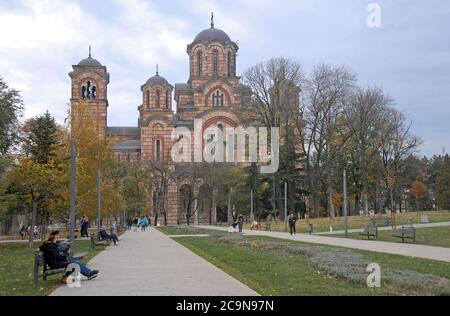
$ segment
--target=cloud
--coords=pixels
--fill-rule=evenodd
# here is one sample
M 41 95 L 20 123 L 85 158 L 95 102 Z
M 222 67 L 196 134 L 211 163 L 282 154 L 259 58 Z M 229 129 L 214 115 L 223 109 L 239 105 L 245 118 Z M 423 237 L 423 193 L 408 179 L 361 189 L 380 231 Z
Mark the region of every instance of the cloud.
M 366 6 L 370 1 L 351 0 L 338 2 L 330 0 L 236 0 L 230 1 L 208 0 L 111 0 L 107 1 L 75 0 L 22 0 L 12 1 L 0 0 L 0 28 L 2 32 L 0 44 L 0 74 L 13 87 L 22 91 L 25 103 L 27 117 L 38 115 L 48 109 L 60 123 L 64 121 L 70 96 L 70 79 L 67 74 L 71 71 L 71 65 L 86 57 L 89 44 L 93 45 L 93 56 L 106 66 L 111 74 L 111 83 L 108 90 L 110 104 L 108 119 L 111 125 L 135 125 L 138 116 L 137 107 L 141 101 L 140 86 L 155 73 L 155 65 L 159 63 L 161 72 L 171 83 L 185 82 L 189 75 L 186 47 L 201 30 L 209 27 L 210 12 L 214 10 L 216 27 L 226 31 L 233 40 L 239 41 L 238 72 L 242 73 L 249 66 L 272 57 L 285 56 L 300 61 L 308 71 L 317 61 L 348 65 L 358 73 L 361 85 L 380 85 L 397 100 L 398 107 L 407 112 L 413 123 L 414 132 L 424 139 L 424 153 L 439 153 L 443 146 L 450 148 L 448 137 L 450 128 L 443 118 L 450 116 L 448 104 L 450 97 L 450 43 L 445 32 L 450 26 L 450 4 L 434 0 L 427 2 L 401 0 L 395 1 L 379 0 L 382 10 L 382 28 L 374 30 L 366 27 Z

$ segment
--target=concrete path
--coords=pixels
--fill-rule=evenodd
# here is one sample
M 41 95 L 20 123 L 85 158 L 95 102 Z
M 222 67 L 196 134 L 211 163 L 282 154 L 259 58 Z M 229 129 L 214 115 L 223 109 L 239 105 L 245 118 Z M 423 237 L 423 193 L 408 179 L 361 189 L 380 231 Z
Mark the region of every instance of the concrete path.
M 257 296 L 257 293 L 181 245 L 152 227 L 148 232 L 127 232 L 121 236 L 121 240 L 118 246 L 109 246 L 92 260 L 89 264 L 91 268 L 100 270 L 99 278 L 91 281 L 82 281 L 81 288 L 70 288 L 66 286 L 61 286 L 53 292 L 51 296 L 187 296 Z
M 256 231 L 244 230 L 244 235 L 255 236 L 263 236 L 304 242 L 308 243 L 326 245 L 342 247 L 376 252 L 381 253 L 393 254 L 441 261 L 450 262 L 450 248 L 438 247 L 413 244 L 407 244 L 387 242 L 358 240 L 312 235 L 298 234 L 293 238 L 289 233 L 265 231 Z M 212 226 L 197 226 L 200 228 L 227 231 L 227 228 Z
M 425 228 L 450 227 L 450 222 L 439 222 L 437 223 L 422 224 L 408 225 L 399 225 L 398 228 L 402 227 L 403 226 L 410 226 L 414 227 L 418 229 Z M 345 230 L 337 230 L 339 231 L 329 232 L 324 232 L 314 233 L 314 235 L 338 235 L 345 234 Z M 387 231 L 392 230 L 392 226 L 388 226 L 390 227 L 378 227 L 379 232 L 380 231 Z M 350 233 L 359 233 L 364 231 L 363 227 L 362 229 L 353 229 L 347 231 Z

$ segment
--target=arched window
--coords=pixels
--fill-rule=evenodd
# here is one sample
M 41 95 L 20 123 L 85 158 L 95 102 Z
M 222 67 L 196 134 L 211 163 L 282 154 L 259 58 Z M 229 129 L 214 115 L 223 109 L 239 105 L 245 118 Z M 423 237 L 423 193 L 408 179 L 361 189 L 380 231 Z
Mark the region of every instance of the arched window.
M 218 76 L 218 65 L 219 67 L 218 62 L 219 64 L 218 58 L 219 58 L 218 54 L 218 50 L 216 49 L 214 49 L 213 52 L 213 74 L 214 76 Z
M 165 105 L 166 109 L 169 109 L 169 92 L 170 91 L 166 90 L 165 99 Z
M 96 86 L 94 85 L 89 81 L 86 82 L 86 83 L 82 85 L 81 90 L 81 97 L 84 99 L 96 99 L 97 95 Z
M 197 68 L 198 66 L 197 72 L 198 76 L 201 76 L 202 75 L 203 63 L 203 58 L 202 51 L 198 51 L 197 56 Z
M 156 90 L 156 108 L 160 108 L 160 90 L 158 90 L 160 89 Z
M 227 61 L 227 73 L 228 77 L 232 76 L 232 54 L 229 50 L 228 52 Z
M 150 93 L 148 89 L 146 92 L 146 107 L 149 108 L 150 108 Z
M 219 107 L 224 106 L 224 93 L 223 93 L 219 90 L 216 91 L 216 92 L 212 94 L 212 106 L 215 107 Z
M 155 157 L 157 161 L 161 161 L 161 140 L 156 140 L 156 144 Z

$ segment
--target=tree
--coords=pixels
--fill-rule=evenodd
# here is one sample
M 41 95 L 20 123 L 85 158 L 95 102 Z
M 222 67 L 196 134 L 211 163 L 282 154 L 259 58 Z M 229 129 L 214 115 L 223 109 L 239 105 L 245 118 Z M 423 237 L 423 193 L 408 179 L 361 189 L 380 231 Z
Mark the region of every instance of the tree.
M 28 120 L 24 125 L 25 133 L 23 143 L 23 149 L 26 156 L 39 163 L 46 163 L 51 159 L 55 157 L 55 150 L 58 143 L 58 128 L 54 118 L 53 118 L 48 111 L 46 113 L 33 119 Z
M 17 143 L 19 127 L 19 119 L 22 115 L 23 111 L 23 102 L 19 92 L 16 90 L 9 88 L 0 76 L 0 158 L 6 155 L 12 146 Z
M 175 183 L 177 178 L 175 167 L 173 164 L 169 164 L 166 160 L 149 160 L 147 164 L 147 169 L 150 174 L 151 187 L 152 185 L 154 196 L 152 197 L 154 204 L 153 202 L 154 213 L 155 217 L 154 220 L 155 226 L 158 222 L 159 215 L 162 215 L 164 219 L 164 225 L 167 225 L 167 200 L 169 193 L 169 187 Z
M 439 175 L 436 181 L 436 196 L 438 205 L 443 209 L 450 210 L 450 158 L 447 154 L 443 161 L 441 170 Z
M 393 103 L 392 99 L 385 94 L 380 88 L 368 88 L 366 89 L 357 89 L 346 104 L 344 108 L 344 121 L 346 126 L 350 129 L 353 139 L 351 143 L 354 145 L 351 153 L 353 164 L 357 165 L 355 168 L 359 170 L 359 174 L 361 186 L 361 194 L 363 198 L 364 206 L 364 213 L 367 215 L 369 211 L 369 183 L 370 179 L 369 174 L 371 169 L 380 156 L 380 150 L 388 139 L 390 139 L 392 134 L 395 129 L 391 121 L 391 113 L 392 109 L 390 105 Z
M 330 217 L 334 218 L 335 214 L 333 199 L 335 175 L 333 173 L 337 157 L 351 134 L 349 130 L 344 128 L 344 122 L 341 118 L 344 108 L 356 81 L 356 75 L 345 67 L 339 67 L 323 64 L 318 64 L 307 78 L 302 98 L 301 109 L 296 121 L 296 125 L 302 144 L 308 181 L 308 188 L 312 197 L 314 214 L 320 218 L 320 197 L 321 179 L 325 179 L 326 193 Z
M 52 189 L 53 186 L 57 186 L 59 179 L 57 172 L 58 169 L 51 162 L 47 164 L 41 164 L 25 158 L 20 161 L 18 165 L 14 166 L 8 174 L 8 182 L 10 186 L 16 187 L 16 190 L 21 192 L 30 199 L 32 220 L 31 221 L 31 228 L 35 227 L 37 220 L 37 204 L 40 196 L 46 195 L 48 191 Z M 33 244 L 33 233 L 31 233 L 29 240 L 29 247 L 32 248 Z
M 421 210 L 420 203 L 420 199 L 422 199 L 425 195 L 427 193 L 428 189 L 424 183 L 416 180 L 416 181 L 413 182 L 410 190 L 416 199 L 416 210 L 419 211 Z
M 293 169 L 292 165 L 295 161 L 290 160 L 292 149 L 295 145 L 295 137 L 289 137 L 289 131 L 293 116 L 298 110 L 299 96 L 304 78 L 302 68 L 300 64 L 289 59 L 283 58 L 274 58 L 265 63 L 258 64 L 248 69 L 243 76 L 244 83 L 251 89 L 252 93 L 251 103 L 244 106 L 242 113 L 242 120 L 247 124 L 265 127 L 269 130 L 274 127 L 284 129 L 285 154 L 283 158 L 285 167 L 286 180 L 288 183 L 290 192 L 297 192 L 291 179 Z M 278 206 L 278 213 L 283 214 L 282 192 L 280 175 L 278 172 L 274 174 L 274 181 L 273 189 L 275 193 Z
M 413 155 L 420 144 L 420 140 L 409 132 L 411 124 L 407 124 L 405 116 L 399 111 L 392 109 L 391 114 L 391 120 L 392 132 L 389 138 L 384 140 L 383 145 L 381 149 L 383 166 L 384 170 L 383 175 L 385 184 L 389 191 L 389 195 L 391 210 L 395 212 L 395 206 L 394 197 L 395 191 L 399 191 L 399 179 L 401 175 L 401 171 L 405 165 L 405 158 Z M 400 206 L 401 204 L 401 193 L 400 195 Z

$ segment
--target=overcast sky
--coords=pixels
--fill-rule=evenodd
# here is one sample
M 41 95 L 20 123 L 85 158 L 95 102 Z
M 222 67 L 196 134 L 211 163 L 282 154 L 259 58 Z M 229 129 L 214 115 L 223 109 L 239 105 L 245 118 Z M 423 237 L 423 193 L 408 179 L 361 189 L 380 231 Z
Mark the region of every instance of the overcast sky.
M 160 64 L 160 73 L 173 84 L 188 81 L 188 59 L 186 47 L 201 30 L 209 27 L 211 10 L 215 12 L 215 25 L 228 33 L 231 38 L 239 43 L 238 70 L 240 74 L 253 64 L 280 56 L 289 57 L 302 63 L 306 72 L 315 64 L 321 62 L 348 65 L 358 73 L 360 86 L 379 85 L 396 100 L 396 107 L 405 112 L 412 123 L 413 132 L 425 141 L 421 149 L 423 154 L 441 154 L 444 148 L 450 148 L 450 1 L 442 0 L 421 1 L 417 0 L 375 1 L 353 0 L 340 1 L 330 0 L 139 0 L 13 0 L 0 0 L 0 75 L 13 87 L 21 91 L 26 105 L 26 117 L 36 116 L 48 109 L 60 123 L 64 121 L 70 96 L 70 80 L 68 76 L 72 66 L 88 56 L 88 45 L 92 43 L 92 53 L 110 72 L 108 125 L 137 126 L 137 107 L 141 102 L 140 86 L 155 73 L 155 64 Z M 367 27 L 367 6 L 374 2 L 381 6 L 381 28 Z

